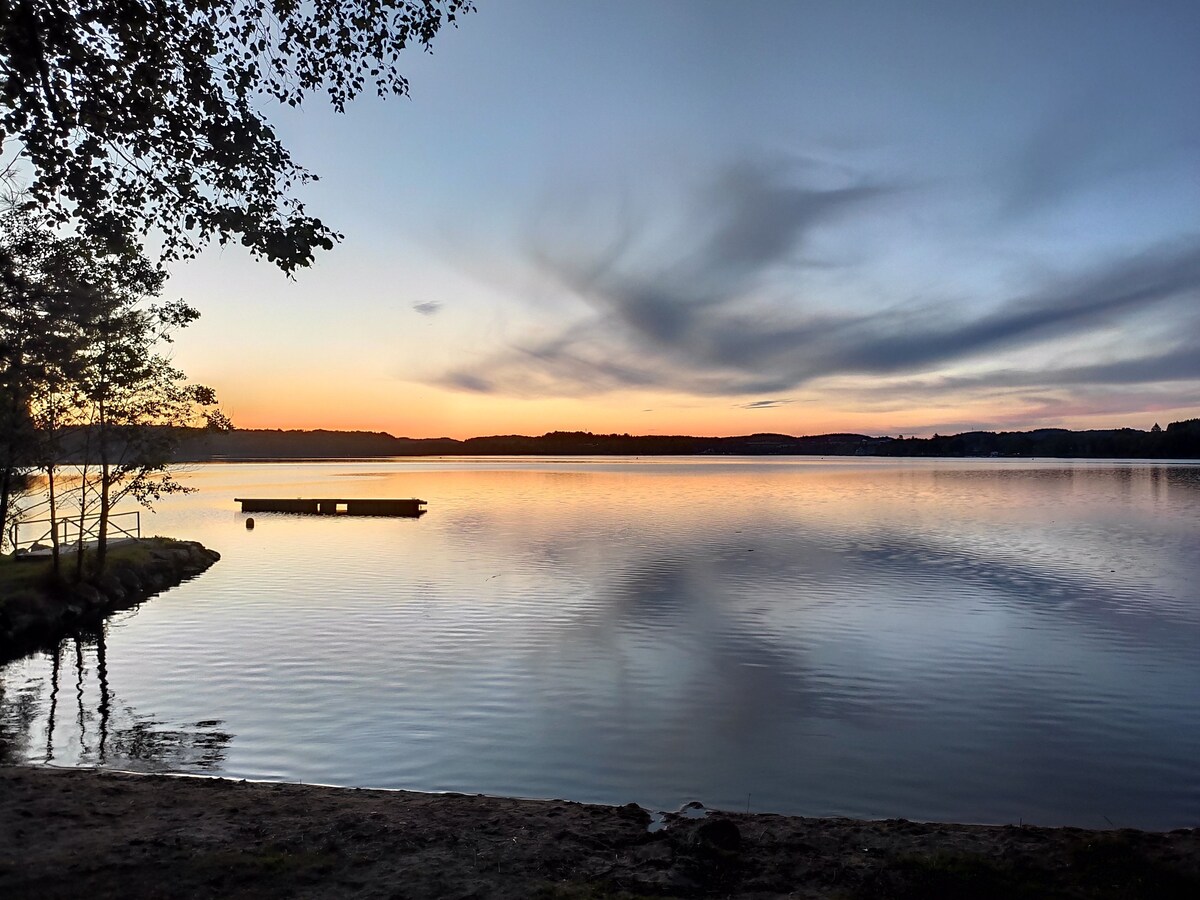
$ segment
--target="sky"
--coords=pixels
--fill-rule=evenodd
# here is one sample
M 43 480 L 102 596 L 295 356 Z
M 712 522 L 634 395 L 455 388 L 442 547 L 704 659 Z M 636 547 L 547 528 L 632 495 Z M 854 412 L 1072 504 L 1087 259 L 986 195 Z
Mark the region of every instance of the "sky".
M 1200 415 L 1200 2 L 778 2 L 683 0 L 477 0 L 478 11 L 405 60 L 411 98 L 361 98 L 339 116 L 315 97 L 297 110 L 264 107 L 296 159 L 322 179 L 302 191 L 309 211 L 345 234 L 344 241 L 293 280 L 231 245 L 173 265 L 166 292 L 198 306 L 203 318 L 177 339 L 174 358 L 194 379 L 213 386 L 238 427 L 366 429 L 419 437 L 581 430 L 643 434 L 829 433 L 927 434 L 986 429 L 1139 427 Z

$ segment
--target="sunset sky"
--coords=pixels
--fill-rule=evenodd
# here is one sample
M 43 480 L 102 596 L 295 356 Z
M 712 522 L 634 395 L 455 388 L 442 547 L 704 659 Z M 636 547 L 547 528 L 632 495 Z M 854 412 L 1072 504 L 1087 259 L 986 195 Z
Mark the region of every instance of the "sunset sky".
M 417 437 L 574 430 L 725 435 L 758 432 L 904 434 L 1041 427 L 1149 427 L 1200 413 L 1200 2 L 702 2 L 698 0 L 478 0 L 479 11 L 406 60 L 412 99 L 360 99 L 340 117 L 315 97 L 301 110 L 268 110 L 286 145 L 322 180 L 304 191 L 309 210 L 345 234 L 345 241 L 292 281 L 233 246 L 172 267 L 167 292 L 197 305 L 204 317 L 176 341 L 175 360 L 197 380 L 215 386 L 238 427 L 370 429 Z

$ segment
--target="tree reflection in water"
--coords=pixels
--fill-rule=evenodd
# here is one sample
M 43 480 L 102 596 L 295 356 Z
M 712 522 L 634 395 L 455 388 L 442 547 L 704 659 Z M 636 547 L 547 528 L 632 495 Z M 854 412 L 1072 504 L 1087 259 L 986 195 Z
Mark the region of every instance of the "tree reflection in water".
M 15 688 L 9 681 L 17 672 L 0 675 L 0 764 L 38 763 L 107 767 L 144 771 L 215 771 L 221 768 L 233 736 L 222 730 L 223 720 L 211 719 L 175 728 L 120 702 L 109 682 L 105 629 L 103 625 L 64 639 L 45 655 L 50 669 L 40 677 L 31 675 Z
M 10 690 L 4 678 L 0 675 L 0 764 L 6 765 L 33 760 L 29 751 L 29 736 L 39 712 L 39 691 L 36 685 L 26 685 L 15 691 Z

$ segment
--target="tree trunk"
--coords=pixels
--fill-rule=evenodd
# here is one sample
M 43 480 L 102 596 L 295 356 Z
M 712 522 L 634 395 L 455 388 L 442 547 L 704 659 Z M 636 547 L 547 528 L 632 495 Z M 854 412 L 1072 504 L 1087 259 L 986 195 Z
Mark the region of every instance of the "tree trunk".
M 111 469 L 109 460 L 106 410 L 102 400 L 99 407 L 100 417 L 100 463 L 101 467 L 100 490 L 100 507 L 97 534 L 97 565 L 99 573 L 104 571 L 107 553 L 107 535 L 111 498 Z
M 49 520 L 51 525 L 52 571 L 55 576 L 59 576 L 61 568 L 60 563 L 61 559 L 60 544 L 58 529 L 58 521 L 56 509 L 56 486 L 55 481 L 56 463 L 48 460 L 46 467 L 48 482 Z
M 57 396 L 52 388 L 49 395 L 48 414 L 44 438 L 43 466 L 47 476 L 50 531 L 52 554 L 52 572 L 56 578 L 61 572 L 61 553 L 58 516 L 57 511 L 56 477 L 58 450 Z
M 106 562 L 107 550 L 107 534 L 110 509 L 110 493 L 111 489 L 109 464 L 106 460 L 102 460 L 101 467 L 100 496 L 100 508 L 97 532 L 97 566 L 99 571 L 103 571 Z
M 6 461 L 0 476 L 0 548 L 2 548 L 6 539 L 8 524 L 8 507 L 10 498 L 13 474 L 13 466 Z
M 5 457 L 0 475 L 0 547 L 3 547 L 9 525 L 9 505 L 13 497 L 18 467 L 19 447 L 18 424 L 21 406 L 18 391 L 14 388 L 6 392 L 11 396 L 10 408 L 5 414 L 9 432 L 5 440 Z
M 87 467 L 86 459 L 82 468 L 79 500 L 80 510 L 78 524 L 77 549 L 76 557 L 75 576 L 76 581 L 81 581 L 83 577 L 84 566 L 85 546 L 84 540 L 87 505 L 88 466 Z

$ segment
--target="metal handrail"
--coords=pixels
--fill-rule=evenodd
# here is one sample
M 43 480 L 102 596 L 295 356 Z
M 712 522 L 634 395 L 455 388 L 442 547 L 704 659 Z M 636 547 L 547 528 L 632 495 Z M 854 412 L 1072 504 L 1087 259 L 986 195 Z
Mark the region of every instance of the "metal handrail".
M 26 546 L 30 546 L 51 540 L 55 522 L 49 519 L 40 519 L 12 523 L 9 534 L 9 540 L 14 552 Z M 86 516 L 81 529 L 78 518 L 70 517 L 57 520 L 57 525 L 60 530 L 59 541 L 60 547 L 69 548 L 87 539 L 99 540 L 99 528 L 100 516 Z M 141 540 L 141 510 L 129 510 L 109 514 L 109 536 L 122 535 L 135 540 Z M 36 537 L 24 540 L 20 539 L 21 529 L 36 525 L 47 525 L 51 526 Z M 128 528 L 113 520 L 134 516 L 134 522 Z

